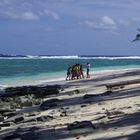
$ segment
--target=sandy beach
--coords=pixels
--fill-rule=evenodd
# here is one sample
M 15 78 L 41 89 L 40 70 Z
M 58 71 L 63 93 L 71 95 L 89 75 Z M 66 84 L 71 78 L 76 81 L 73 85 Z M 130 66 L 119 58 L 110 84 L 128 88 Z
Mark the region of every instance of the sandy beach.
M 132 140 L 139 139 L 140 135 L 140 94 L 140 82 L 128 82 L 133 81 L 140 79 L 140 69 L 131 69 L 129 70 L 116 71 L 108 72 L 96 73 L 92 75 L 90 79 L 86 79 L 56 82 L 62 88 L 59 88 L 59 93 L 47 96 L 41 98 L 39 104 L 34 104 L 24 107 L 20 108 L 14 108 L 14 111 L 8 111 L 2 112 L 7 108 L 2 108 L 2 104 L 1 102 L 0 127 L 0 140 L 25 140 L 23 139 L 30 140 L 77 140 L 75 139 L 84 140 Z M 123 84 L 114 88 L 110 90 L 107 89 L 106 85 L 115 83 Z M 1 101 L 6 102 L 2 97 Z M 50 85 L 47 82 L 46 85 Z

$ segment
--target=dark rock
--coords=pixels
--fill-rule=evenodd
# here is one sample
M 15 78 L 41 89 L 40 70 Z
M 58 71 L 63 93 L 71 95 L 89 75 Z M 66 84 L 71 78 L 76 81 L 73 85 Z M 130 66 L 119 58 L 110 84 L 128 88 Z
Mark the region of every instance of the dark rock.
M 0 114 L 0 122 L 3 122 L 4 120 L 4 116 L 1 116 Z
M 60 101 L 60 100 L 56 98 L 57 99 L 51 99 L 43 102 L 40 106 L 40 110 L 46 110 L 57 106 Z
M 30 86 L 14 87 L 10 87 L 5 89 L 5 94 L 2 95 L 2 97 L 10 97 L 21 96 L 30 95 L 34 94 L 36 97 L 40 97 L 44 96 L 57 94 L 59 93 L 59 89 L 60 89 L 62 88 L 58 85 L 53 85 L 49 86 L 41 86 L 43 87 L 35 86 Z
M 41 116 L 36 118 L 37 121 L 46 122 L 48 120 L 53 119 L 53 117 L 49 116 Z
M 83 121 L 79 122 L 77 121 L 73 123 L 68 125 L 67 129 L 70 130 L 80 129 L 85 128 L 90 128 L 95 129 L 95 127 L 92 123 L 91 121 Z
M 8 112 L 12 112 L 16 110 L 11 109 L 1 108 L 0 110 L 0 114 L 1 114 Z
M 12 117 L 18 114 L 17 113 L 16 111 L 13 112 L 7 112 L 3 113 L 3 116 L 6 117 L 7 115 L 8 119 L 10 117 Z
M 80 108 L 86 107 L 88 105 L 84 104 L 80 106 L 82 107 Z
M 81 92 L 79 91 L 81 90 L 77 89 L 73 92 L 77 94 Z
M 67 111 L 65 110 L 63 110 L 60 115 L 62 117 L 67 116 Z
M 54 119 L 54 117 L 49 115 L 47 115 L 48 119 Z
M 1 124 L 0 123 L 0 127 L 8 127 L 14 124 L 13 122 L 5 122 Z
M 6 120 L 4 121 L 7 122 L 11 122 L 18 123 L 24 121 L 24 115 L 20 114 L 9 118 Z
M 27 119 L 21 122 L 24 123 L 33 123 L 38 121 L 34 118 L 30 119 Z
M 112 93 L 112 92 L 113 91 L 109 90 L 105 92 L 101 95 L 108 96 Z
M 36 116 L 40 114 L 40 112 L 32 112 L 28 114 L 27 117 Z
M 41 98 L 52 95 L 59 94 L 59 90 L 56 88 L 44 88 L 44 89 L 36 94 L 35 95 L 36 98 Z
M 15 118 L 14 122 L 17 123 L 23 121 L 24 121 L 24 117 L 22 116 L 18 116 L 20 117 Z
M 85 99 L 89 98 L 98 97 L 99 95 L 90 94 L 86 94 L 82 97 Z

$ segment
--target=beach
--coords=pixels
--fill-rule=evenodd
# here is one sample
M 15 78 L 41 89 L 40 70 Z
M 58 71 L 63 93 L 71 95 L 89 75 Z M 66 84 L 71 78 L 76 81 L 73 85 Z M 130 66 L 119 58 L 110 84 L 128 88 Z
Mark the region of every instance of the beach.
M 140 140 L 140 43 L 140 0 L 0 0 L 0 68 L 0 140 Z
M 140 121 L 139 119 L 140 115 L 139 111 L 140 109 L 140 83 L 135 83 L 127 84 L 121 87 L 117 87 L 111 90 L 107 90 L 106 85 L 111 84 L 138 80 L 140 77 L 140 69 L 133 69 L 129 70 L 125 70 L 110 72 L 99 73 L 92 75 L 90 79 L 82 79 L 66 81 L 57 82 L 57 86 L 55 83 L 51 83 L 50 84 L 53 92 L 48 91 L 49 95 L 39 94 L 42 95 L 34 100 L 40 99 L 38 103 L 34 104 L 30 104 L 29 101 L 25 103 L 23 100 L 24 104 L 22 107 L 13 106 L 15 107 L 11 109 L 6 100 L 7 99 L 13 100 L 10 98 L 15 98 L 14 96 L 10 97 L 1 97 L 1 105 L 0 113 L 1 111 L 0 122 L 0 140 L 7 140 L 16 139 L 20 140 L 27 139 L 34 140 L 32 139 L 43 140 L 64 140 L 62 139 L 71 140 L 79 139 L 82 140 L 124 140 L 139 139 L 140 133 L 139 134 L 140 128 L 139 129 Z M 24 99 L 25 95 L 21 96 L 21 94 L 17 92 L 16 97 L 20 97 Z M 47 82 L 46 84 L 38 86 L 42 88 L 49 85 Z M 54 90 L 54 86 L 58 88 L 59 93 Z M 28 95 L 28 99 L 33 100 Z M 2 105 L 2 103 L 7 104 L 7 106 Z M 28 87 L 24 87 L 24 91 L 25 89 Z M 14 90 L 14 92 L 19 89 Z

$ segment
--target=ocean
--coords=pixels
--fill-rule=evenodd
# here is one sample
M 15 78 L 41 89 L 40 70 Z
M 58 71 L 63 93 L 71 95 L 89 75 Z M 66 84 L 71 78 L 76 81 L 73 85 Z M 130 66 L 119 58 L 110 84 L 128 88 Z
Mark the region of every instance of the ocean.
M 86 72 L 86 65 L 88 61 L 91 65 L 91 67 L 90 74 L 91 72 L 94 76 L 94 73 L 106 71 L 111 71 L 125 69 L 136 68 L 140 68 L 140 56 L 26 56 L 22 57 L 0 57 L 0 89 L 11 86 L 18 86 L 34 84 L 41 84 L 46 82 L 53 81 L 65 80 L 68 66 L 71 65 L 78 63 L 83 65 L 83 68 L 85 74 Z

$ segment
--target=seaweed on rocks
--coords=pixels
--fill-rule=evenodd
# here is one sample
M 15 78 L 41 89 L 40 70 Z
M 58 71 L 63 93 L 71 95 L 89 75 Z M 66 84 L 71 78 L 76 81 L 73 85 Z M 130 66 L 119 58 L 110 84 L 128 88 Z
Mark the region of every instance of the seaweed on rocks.
M 9 87 L 5 89 L 5 93 L 3 94 L 1 94 L 1 98 L 4 97 L 12 97 L 19 96 L 32 95 L 32 94 L 36 96 L 37 98 L 40 97 L 46 96 L 50 95 L 59 94 L 59 89 L 60 91 L 61 87 L 60 85 L 49 85 L 45 86 L 29 86 L 13 87 Z

